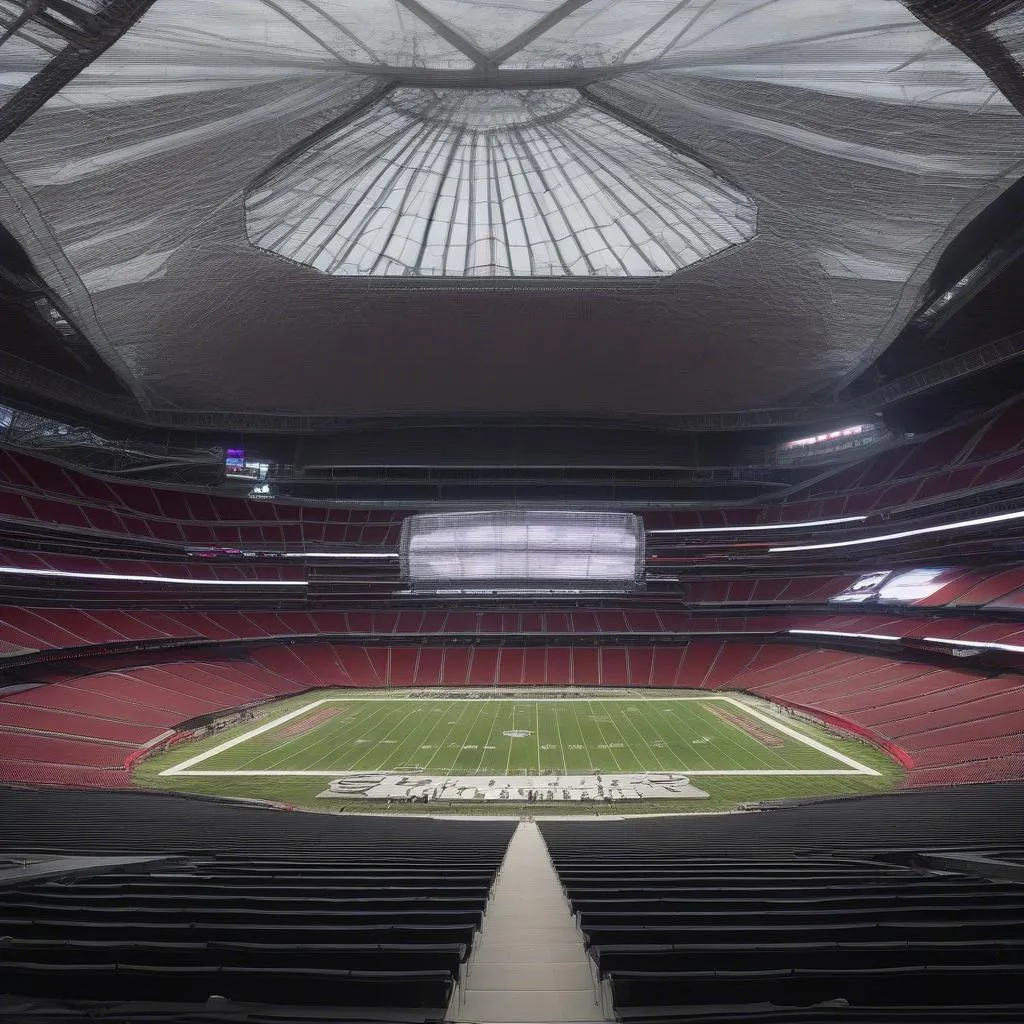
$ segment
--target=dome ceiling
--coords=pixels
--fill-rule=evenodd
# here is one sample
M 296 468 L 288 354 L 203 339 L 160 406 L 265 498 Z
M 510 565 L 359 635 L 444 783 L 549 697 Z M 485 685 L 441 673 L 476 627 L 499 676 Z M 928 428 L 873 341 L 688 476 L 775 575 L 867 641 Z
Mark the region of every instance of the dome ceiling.
M 351 416 L 502 415 L 656 416 L 777 407 L 826 396 L 883 351 L 921 300 L 929 277 L 950 239 L 1022 174 L 1024 124 L 1005 87 L 1019 70 L 1024 18 L 1012 3 L 980 31 L 1005 57 L 994 77 L 915 14 L 929 1 L 690 0 L 83 0 L 37 5 L 0 0 L 0 116 L 21 121 L 0 146 L 0 217 L 78 326 L 148 408 Z M 35 111 L 25 97 L 61 60 L 73 31 L 82 39 L 131 6 L 138 19 Z
M 667 275 L 751 238 L 755 232 L 755 204 L 703 166 L 586 102 L 576 89 L 440 89 L 399 87 L 285 161 L 252 187 L 246 197 L 248 238 L 258 247 L 333 275 L 488 277 L 622 277 Z

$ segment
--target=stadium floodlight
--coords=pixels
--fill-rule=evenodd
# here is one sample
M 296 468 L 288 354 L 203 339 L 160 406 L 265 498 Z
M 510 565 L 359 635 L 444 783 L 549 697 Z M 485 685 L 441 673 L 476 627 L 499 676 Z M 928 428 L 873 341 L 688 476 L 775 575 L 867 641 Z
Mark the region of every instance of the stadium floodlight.
M 498 591 L 541 592 L 596 589 L 622 591 L 638 588 L 643 583 L 644 541 L 640 517 L 629 513 L 509 510 L 478 513 L 440 513 L 409 516 L 403 523 L 401 542 L 401 571 L 413 590 L 435 592 L 454 589 Z
M 881 421 L 875 421 L 847 426 L 788 441 L 780 445 L 776 451 L 776 457 L 780 466 L 795 465 L 801 462 L 820 458 L 825 455 L 838 454 L 877 445 L 886 440 L 891 436 L 888 430 Z
M 871 429 L 871 424 L 858 424 L 848 427 L 838 429 L 807 437 L 792 440 L 784 443 L 783 447 L 789 449 L 804 448 L 821 445 L 850 437 L 858 436 Z
M 108 573 L 96 573 L 0 566 L 0 574 L 39 576 L 55 578 L 105 580 L 131 582 L 160 583 L 180 585 L 213 586 L 307 587 L 306 580 L 218 580 Z
M 800 529 L 864 521 L 867 517 L 862 515 L 811 521 L 757 525 L 709 527 L 704 528 L 652 529 L 647 531 L 648 534 L 697 534 L 766 531 L 789 529 Z
M 1024 510 L 933 526 L 919 528 L 871 537 L 843 541 L 825 542 L 814 544 L 777 546 L 769 548 L 769 553 L 818 550 L 831 549 L 877 543 L 910 537 L 957 530 L 1017 520 L 1024 519 Z
M 809 629 L 789 629 L 788 634 L 806 635 L 855 639 L 866 639 L 888 641 L 899 641 L 905 639 L 899 636 L 880 634 L 836 631 Z

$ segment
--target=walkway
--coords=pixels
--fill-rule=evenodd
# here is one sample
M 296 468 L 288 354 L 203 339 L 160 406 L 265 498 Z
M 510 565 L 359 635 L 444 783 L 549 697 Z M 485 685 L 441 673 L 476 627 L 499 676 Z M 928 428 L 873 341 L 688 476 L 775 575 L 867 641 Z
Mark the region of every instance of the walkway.
M 540 832 L 533 821 L 520 822 L 500 870 L 468 970 L 459 1004 L 450 1008 L 448 1020 L 489 1024 L 504 1022 L 574 1022 L 603 1020 L 590 963 Z

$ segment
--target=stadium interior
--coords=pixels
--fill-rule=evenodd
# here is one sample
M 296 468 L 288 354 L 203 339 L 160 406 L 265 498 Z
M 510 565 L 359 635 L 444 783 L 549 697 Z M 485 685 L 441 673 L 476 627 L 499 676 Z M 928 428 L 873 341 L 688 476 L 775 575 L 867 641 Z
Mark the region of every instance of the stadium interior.
M 1011 1024 L 1024 1013 L 1024 0 L 0 0 L 0 1022 L 526 1024 Z

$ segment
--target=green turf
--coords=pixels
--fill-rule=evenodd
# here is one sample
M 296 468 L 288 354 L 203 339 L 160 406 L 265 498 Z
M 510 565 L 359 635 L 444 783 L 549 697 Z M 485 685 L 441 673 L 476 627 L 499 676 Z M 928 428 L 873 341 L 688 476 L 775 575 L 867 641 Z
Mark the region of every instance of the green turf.
M 583 774 L 597 771 L 846 769 L 839 761 L 777 731 L 718 698 L 634 701 L 578 700 L 344 700 L 324 702 L 295 719 L 201 762 L 192 771 L 242 770 L 405 771 L 465 775 L 545 773 Z M 724 720 L 715 711 L 742 718 L 770 737 L 768 744 Z M 326 714 L 331 716 L 304 731 L 302 722 Z
M 341 809 L 338 802 L 316 801 L 333 772 L 413 769 L 430 773 L 465 775 L 547 773 L 583 774 L 595 771 L 814 771 L 847 770 L 849 766 L 754 719 L 748 711 L 713 700 L 664 699 L 664 691 L 625 700 L 609 700 L 605 694 L 552 701 L 522 699 L 373 699 L 343 691 L 317 692 L 288 699 L 267 707 L 259 718 L 195 743 L 182 744 L 139 763 L 135 778 L 140 785 L 201 793 L 274 799 L 325 810 Z M 699 775 L 693 781 L 710 794 L 710 800 L 658 801 L 657 810 L 690 812 L 726 809 L 744 801 L 785 797 L 871 792 L 892 787 L 903 776 L 899 766 L 874 747 L 783 715 L 764 702 L 741 697 L 745 705 L 878 771 L 880 775 L 733 776 Z M 163 771 L 326 697 L 339 698 L 195 764 L 189 771 L 318 771 L 324 775 L 290 777 L 161 775 Z M 722 719 L 712 708 L 747 721 L 760 736 Z M 348 811 L 376 809 L 370 801 L 346 802 Z M 551 806 L 552 813 L 576 813 L 580 808 L 561 803 Z M 316 718 L 329 708 L 332 716 L 305 729 L 301 723 Z M 480 811 L 480 805 L 451 806 L 456 813 Z M 617 814 L 642 809 L 619 803 Z M 511 730 L 530 734 L 516 738 L 503 735 Z

